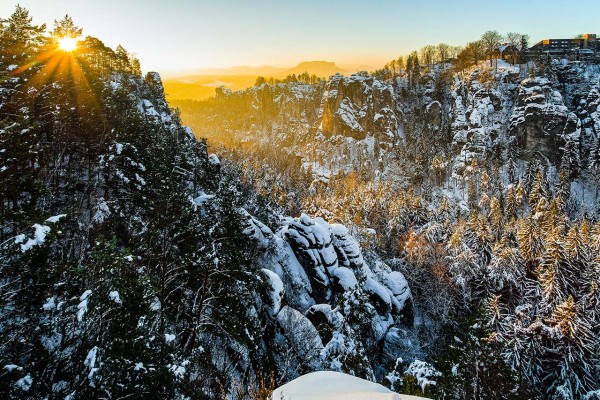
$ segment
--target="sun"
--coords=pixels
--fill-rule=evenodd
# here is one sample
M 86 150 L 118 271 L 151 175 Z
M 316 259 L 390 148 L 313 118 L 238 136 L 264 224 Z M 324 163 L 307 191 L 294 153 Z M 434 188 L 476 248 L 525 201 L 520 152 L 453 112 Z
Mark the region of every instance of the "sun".
M 63 37 L 65 38 L 58 39 L 58 41 L 59 49 L 66 52 L 71 52 L 75 50 L 76 50 L 78 41 L 76 38 L 68 37 Z

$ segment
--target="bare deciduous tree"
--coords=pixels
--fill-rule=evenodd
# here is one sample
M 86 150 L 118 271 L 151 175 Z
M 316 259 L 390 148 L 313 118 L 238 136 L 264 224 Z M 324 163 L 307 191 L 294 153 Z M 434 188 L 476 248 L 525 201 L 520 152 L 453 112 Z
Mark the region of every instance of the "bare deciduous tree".
M 494 54 L 497 50 L 499 45 L 500 45 L 503 38 L 501 34 L 496 31 L 488 31 L 482 34 L 480 41 L 484 44 L 485 51 L 489 58 L 490 66 L 492 66 L 492 62 Z

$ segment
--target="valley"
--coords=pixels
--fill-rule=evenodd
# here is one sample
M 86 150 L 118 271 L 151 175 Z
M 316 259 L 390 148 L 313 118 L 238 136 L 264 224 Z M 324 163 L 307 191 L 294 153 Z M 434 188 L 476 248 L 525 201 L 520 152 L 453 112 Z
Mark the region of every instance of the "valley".
M 90 35 L 69 15 L 39 26 L 25 7 L 17 6 L 0 21 L 0 397 L 10 399 L 199 399 L 256 400 L 293 399 L 596 399 L 600 394 L 600 71 L 600 42 L 589 32 L 570 39 L 546 39 L 530 45 L 528 34 L 487 31 L 460 45 L 428 45 L 390 59 L 383 66 L 357 69 L 329 61 L 309 61 L 286 67 L 249 67 L 182 69 L 163 74 L 146 70 L 138 55 L 120 46 Z M 252 40 L 285 20 L 291 26 L 275 31 L 296 58 L 321 42 L 331 51 L 345 46 L 350 8 L 339 9 L 327 28 L 340 36 L 329 44 L 302 30 L 302 41 L 283 38 L 297 23 L 275 6 L 281 18 L 263 26 L 244 19 L 238 52 L 246 51 Z M 366 39 L 366 29 L 352 43 L 352 61 L 366 65 L 377 59 L 361 45 L 384 46 L 384 37 Z M 232 23 L 204 48 L 230 41 L 238 27 Z M 141 34 L 130 38 L 146 58 L 152 59 L 138 40 L 169 51 Z M 158 4 L 136 11 L 153 22 Z M 163 30 L 172 48 L 187 38 Z M 223 6 L 214 4 L 201 10 L 189 2 L 183 9 L 209 13 Z M 187 50 L 170 63 L 175 67 L 193 52 Z M 205 22 L 213 39 L 221 26 Z M 306 6 L 289 15 L 312 16 Z M 118 31 L 125 38 L 134 28 Z

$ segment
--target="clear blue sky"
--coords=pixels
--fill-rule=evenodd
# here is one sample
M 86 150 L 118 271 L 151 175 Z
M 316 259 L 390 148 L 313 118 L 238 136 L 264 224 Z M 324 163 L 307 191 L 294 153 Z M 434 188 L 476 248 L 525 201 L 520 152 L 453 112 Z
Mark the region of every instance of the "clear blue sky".
M 437 1 L 405 0 L 251 0 L 167 0 L 19 0 L 20 4 L 30 10 L 35 22 L 48 24 L 68 13 L 84 30 L 84 34 L 96 36 L 112 47 L 121 44 L 140 58 L 144 70 L 175 70 L 202 67 L 223 67 L 237 65 L 263 65 L 288 66 L 306 60 L 332 60 L 343 66 L 369 65 L 380 66 L 386 61 L 428 44 L 446 43 L 460 45 L 477 38 L 486 30 L 497 30 L 502 33 L 514 31 L 530 34 L 532 43 L 547 37 L 571 37 L 579 33 L 600 33 L 600 0 L 567 1 L 509 0 L 493 2 L 481 0 Z M 17 1 L 0 0 L 0 17 L 8 17 Z

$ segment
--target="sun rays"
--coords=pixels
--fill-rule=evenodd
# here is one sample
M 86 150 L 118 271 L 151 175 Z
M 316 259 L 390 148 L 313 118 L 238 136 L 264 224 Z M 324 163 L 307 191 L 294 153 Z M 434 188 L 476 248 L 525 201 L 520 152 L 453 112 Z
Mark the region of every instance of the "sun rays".
M 80 115 L 98 107 L 98 102 L 86 76 L 85 46 L 81 46 L 81 42 L 78 38 L 64 37 L 54 39 L 46 49 L 38 54 L 28 62 L 13 71 L 11 75 L 16 77 L 32 69 L 36 71 L 28 80 L 28 84 L 32 89 L 39 91 L 50 82 L 58 83 L 72 94 L 75 108 Z
M 72 52 L 76 50 L 77 48 L 78 40 L 77 38 L 69 37 L 64 37 L 57 40 L 59 49 L 66 52 Z

